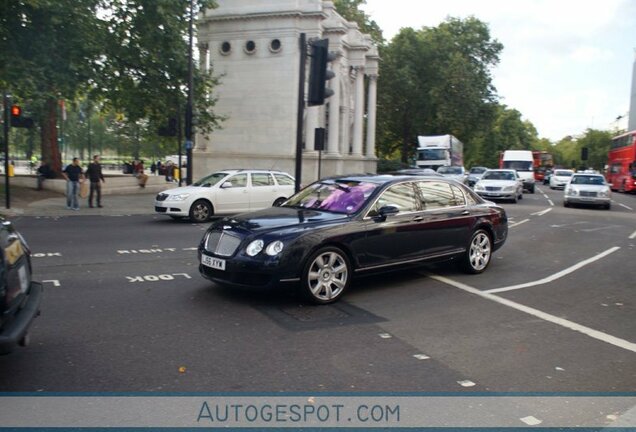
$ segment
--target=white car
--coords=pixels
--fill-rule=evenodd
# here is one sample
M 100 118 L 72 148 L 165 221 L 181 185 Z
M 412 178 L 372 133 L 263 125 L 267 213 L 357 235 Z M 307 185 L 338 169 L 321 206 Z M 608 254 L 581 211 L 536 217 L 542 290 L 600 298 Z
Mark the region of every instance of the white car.
M 555 169 L 550 177 L 549 184 L 550 189 L 563 189 L 569 182 L 574 172 L 573 170 L 565 169 Z
M 442 166 L 437 169 L 437 173 L 443 176 L 463 183 L 465 175 L 465 171 L 463 166 Z
M 486 199 L 504 199 L 513 201 L 514 203 L 523 198 L 523 181 L 519 176 L 516 170 L 510 169 L 492 169 L 485 172 L 474 186 L 474 190 L 477 194 Z
M 295 181 L 293 177 L 286 173 L 278 171 L 262 170 L 224 170 L 207 176 L 189 186 L 170 189 L 159 193 L 155 199 L 155 211 L 160 214 L 166 215 L 176 219 L 187 217 L 196 222 L 205 222 L 212 216 L 216 214 L 232 214 L 258 210 L 279 205 L 294 193 Z
M 602 175 L 598 174 L 576 173 L 571 178 L 564 191 L 564 199 L 563 203 L 566 208 L 573 204 L 599 205 L 609 210 L 611 207 L 611 191 L 609 186 Z

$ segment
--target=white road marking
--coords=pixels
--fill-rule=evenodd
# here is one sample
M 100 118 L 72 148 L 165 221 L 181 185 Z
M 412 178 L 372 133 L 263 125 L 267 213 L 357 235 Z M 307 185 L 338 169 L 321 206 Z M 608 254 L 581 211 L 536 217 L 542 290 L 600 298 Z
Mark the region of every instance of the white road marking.
M 535 215 L 540 216 L 544 215 L 552 210 L 552 208 L 548 208 L 539 212 L 531 213 L 531 215 Z
M 529 416 L 519 419 L 524 423 L 530 426 L 534 426 L 538 425 L 542 423 L 542 421 L 538 419 L 533 416 Z
M 632 208 L 624 204 L 620 203 L 617 203 L 621 206 L 629 210 L 633 210 Z
M 583 334 L 601 341 L 629 351 L 636 352 L 636 344 L 593 329 L 576 323 L 544 312 L 503 298 L 477 289 L 467 285 L 442 276 L 434 275 L 428 275 L 433 279 L 460 289 L 483 298 L 509 307 L 536 317 L 544 320 Z
M 595 228 L 583 229 L 579 230 L 582 232 L 592 232 L 597 231 L 614 228 L 619 227 L 621 227 L 618 225 L 611 225 L 607 226 L 599 227 Z
M 59 280 L 42 280 L 42 283 L 51 283 L 56 287 L 60 287 L 61 285 Z
M 457 381 L 458 385 L 459 384 L 463 387 L 471 387 L 476 385 L 475 383 L 469 380 L 464 380 L 462 381 Z
M 483 291 L 487 293 L 496 293 L 520 289 L 548 283 L 567 275 L 591 263 L 603 258 L 608 255 L 620 249 L 620 247 L 615 246 L 597 255 L 580 262 L 572 266 L 554 274 L 542 279 L 522 284 Z
M 424 354 L 417 354 L 413 355 L 413 357 L 419 360 L 425 360 L 430 359 L 430 357 Z
M 552 206 L 554 206 L 554 204 L 552 200 L 548 199 L 548 203 Z
M 388 333 L 380 333 L 379 336 L 381 338 L 386 339 L 393 338 L 391 337 L 393 336 Z
M 512 228 L 522 224 L 529 221 L 529 219 L 525 219 L 523 220 L 518 222 L 512 223 L 514 224 L 509 224 L 509 228 Z
M 636 238 L 636 231 L 634 231 L 629 237 L 629 239 L 633 239 Z

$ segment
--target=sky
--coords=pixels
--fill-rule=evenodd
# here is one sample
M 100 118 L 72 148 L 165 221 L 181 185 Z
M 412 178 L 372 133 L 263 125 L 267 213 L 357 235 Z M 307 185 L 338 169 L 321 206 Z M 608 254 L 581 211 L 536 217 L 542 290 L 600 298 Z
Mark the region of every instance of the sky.
M 541 137 L 555 142 L 569 135 L 575 136 L 584 133 L 587 128 L 610 130 L 626 126 L 626 120 L 616 121 L 617 116 L 627 116 L 629 109 L 633 68 L 636 45 L 636 0 L 387 0 L 367 0 L 362 9 L 382 28 L 385 39 L 389 40 L 405 27 L 417 29 L 436 26 L 448 17 L 465 18 L 472 15 L 489 25 L 492 37 L 504 45 L 499 64 L 493 69 L 493 82 L 502 103 L 521 112 L 524 119 L 533 123 Z

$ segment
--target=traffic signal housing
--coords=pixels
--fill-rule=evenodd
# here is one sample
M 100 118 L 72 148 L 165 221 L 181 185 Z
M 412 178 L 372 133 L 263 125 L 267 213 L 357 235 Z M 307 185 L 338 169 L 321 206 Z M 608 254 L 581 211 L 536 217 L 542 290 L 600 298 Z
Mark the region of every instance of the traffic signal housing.
M 328 51 L 329 39 L 314 40 L 310 43 L 311 49 L 311 58 L 309 80 L 308 98 L 307 103 L 308 106 L 314 106 L 323 105 L 326 99 L 334 94 L 333 90 L 326 88 L 326 83 L 335 76 L 335 73 L 327 68 L 328 63 L 336 59 L 336 54 Z
M 177 119 L 173 117 L 168 119 L 168 121 L 167 126 L 165 126 L 159 127 L 158 131 L 158 135 L 160 136 L 169 137 L 173 137 L 177 135 Z
M 581 150 L 581 160 L 583 161 L 587 161 L 588 159 L 588 148 L 586 147 L 582 147 Z
M 12 127 L 27 128 L 31 128 L 34 126 L 34 122 L 32 118 L 28 117 L 22 117 L 22 110 L 21 106 L 17 105 L 12 105 L 10 108 L 10 123 Z

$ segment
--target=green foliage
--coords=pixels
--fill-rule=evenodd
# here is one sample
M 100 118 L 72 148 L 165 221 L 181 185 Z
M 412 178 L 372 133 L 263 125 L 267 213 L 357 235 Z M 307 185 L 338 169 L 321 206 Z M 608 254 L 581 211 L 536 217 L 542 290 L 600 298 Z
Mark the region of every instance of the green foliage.
M 337 11 L 341 16 L 349 21 L 357 23 L 361 32 L 371 35 L 372 39 L 378 44 L 380 45 L 384 43 L 384 39 L 382 35 L 382 31 L 377 23 L 370 18 L 364 11 L 360 10 L 360 6 L 366 4 L 366 0 L 334 0 L 334 5 Z
M 0 10 L 0 86 L 12 93 L 15 101 L 19 101 L 29 108 L 40 131 L 42 156 L 56 169 L 60 169 L 60 150 L 58 146 L 58 99 L 65 99 L 69 105 L 79 101 L 85 106 L 90 100 L 93 107 L 82 122 L 71 114 L 65 125 L 65 149 L 88 150 L 89 135 L 82 131 L 91 125 L 97 141 L 91 142 L 91 146 L 136 152 L 162 148 L 163 141 L 156 136 L 156 129 L 178 113 L 183 117 L 188 79 L 188 52 L 189 0 L 21 0 L 5 2 Z M 197 130 L 206 134 L 216 128 L 221 120 L 212 110 L 216 101 L 206 95 L 217 83 L 215 78 L 194 68 L 194 108 Z M 213 0 L 196 0 L 194 14 L 201 8 L 216 7 Z
M 607 162 L 607 159 L 613 134 L 608 131 L 597 130 L 588 128 L 582 136 L 577 138 L 570 136 L 564 138 L 557 142 L 553 149 L 555 156 L 555 164 L 563 167 L 574 168 L 592 168 L 602 172 Z M 581 161 L 581 149 L 585 147 L 588 148 L 588 161 Z
M 386 46 L 381 49 L 382 66 L 378 94 L 378 155 L 393 154 L 399 147 L 402 160 L 406 162 L 413 153 L 417 135 L 429 135 L 452 134 L 467 144 L 487 128 L 492 118 L 496 96 L 491 77 L 490 69 L 498 63 L 500 51 L 504 48 L 498 41 L 491 39 L 487 25 L 473 17 L 464 20 L 451 18 L 434 28 L 423 28 L 418 31 L 406 27 Z
M 391 159 L 379 159 L 377 166 L 377 173 L 385 173 L 399 170 L 405 168 L 409 168 L 409 165 L 399 160 Z

